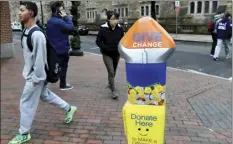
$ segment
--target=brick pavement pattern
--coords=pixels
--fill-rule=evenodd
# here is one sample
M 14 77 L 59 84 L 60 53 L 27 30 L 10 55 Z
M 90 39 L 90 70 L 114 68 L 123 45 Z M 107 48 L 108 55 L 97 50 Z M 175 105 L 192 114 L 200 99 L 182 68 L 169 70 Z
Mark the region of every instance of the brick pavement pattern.
M 64 115 L 63 111 L 51 105 L 41 102 L 38 109 L 32 128 L 32 137 L 31 144 L 110 144 L 126 144 L 126 140 L 124 132 L 121 109 L 126 99 L 126 91 L 124 61 L 120 62 L 116 78 L 117 82 L 116 84 L 121 95 L 118 101 L 112 100 L 110 96 L 110 91 L 106 89 L 107 83 L 107 73 L 101 57 L 85 53 L 85 57 L 72 57 L 69 66 L 68 75 L 68 79 L 70 83 L 74 84 L 74 89 L 65 92 L 58 90 L 58 85 L 49 85 L 50 88 L 62 98 L 71 103 L 78 106 L 78 111 L 72 124 L 68 125 L 63 124 Z M 231 82 L 210 77 L 208 77 L 176 70 L 168 69 L 167 76 L 167 98 L 168 96 L 165 138 L 166 144 L 231 144 L 230 114 L 231 110 Z M 1 61 L 1 140 L 1 144 L 6 144 L 14 135 L 18 133 L 19 117 L 19 100 L 24 85 L 24 81 L 21 74 L 22 72 L 23 61 L 20 49 L 15 58 Z M 217 119 L 220 117 L 213 117 L 213 112 L 219 112 L 219 115 L 225 116 L 226 121 L 217 120 L 213 124 L 210 119 Z M 21 47 L 17 43 L 16 46 Z

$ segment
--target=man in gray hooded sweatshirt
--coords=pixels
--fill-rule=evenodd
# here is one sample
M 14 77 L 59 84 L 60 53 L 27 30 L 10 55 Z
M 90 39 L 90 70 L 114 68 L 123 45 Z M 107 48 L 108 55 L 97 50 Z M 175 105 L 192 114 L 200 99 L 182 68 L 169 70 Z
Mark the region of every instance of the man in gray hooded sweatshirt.
M 209 55 L 213 57 L 215 52 L 215 48 L 217 44 L 217 26 L 220 21 L 221 21 L 224 16 L 224 13 L 219 13 L 221 14 L 217 14 L 213 17 L 212 21 L 213 25 L 213 29 L 211 29 L 212 40 L 213 40 L 211 51 L 210 53 L 212 53 Z
M 38 27 L 35 21 L 38 11 L 38 9 L 36 4 L 32 2 L 28 2 L 24 1 L 20 6 L 19 15 L 19 20 L 24 23 L 25 29 L 24 34 L 22 39 L 22 43 L 24 58 L 25 65 L 23 71 L 23 76 L 26 82 L 20 101 L 20 123 L 19 134 L 12 139 L 8 144 L 21 144 L 26 142 L 31 139 L 30 131 L 31 127 L 40 99 L 45 102 L 56 105 L 62 109 L 66 112 L 66 117 L 64 123 L 69 124 L 73 119 L 73 117 L 78 107 L 72 106 L 63 100 L 47 88 L 46 75 L 45 67 L 47 64 L 47 56 L 46 39 L 44 34 L 40 31 L 34 31 L 31 36 L 31 41 L 33 49 L 34 50 L 30 51 L 27 45 L 27 35 L 33 27 Z

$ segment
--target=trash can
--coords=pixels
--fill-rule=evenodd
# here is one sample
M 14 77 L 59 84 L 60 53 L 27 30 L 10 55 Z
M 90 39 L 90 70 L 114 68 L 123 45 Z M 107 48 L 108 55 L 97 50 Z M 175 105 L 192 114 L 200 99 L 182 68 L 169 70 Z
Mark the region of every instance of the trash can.
M 135 23 L 128 31 L 125 35 L 121 40 L 119 44 L 119 51 L 121 55 L 125 60 L 126 74 L 127 83 L 128 87 L 127 94 L 128 92 L 128 99 L 125 104 L 122 111 L 123 115 L 125 133 L 127 138 L 128 144 L 163 144 L 164 142 L 165 121 L 166 105 L 166 63 L 169 58 L 173 53 L 175 49 L 176 45 L 172 38 L 161 25 L 158 24 L 155 20 L 150 17 L 144 17 L 135 22 Z

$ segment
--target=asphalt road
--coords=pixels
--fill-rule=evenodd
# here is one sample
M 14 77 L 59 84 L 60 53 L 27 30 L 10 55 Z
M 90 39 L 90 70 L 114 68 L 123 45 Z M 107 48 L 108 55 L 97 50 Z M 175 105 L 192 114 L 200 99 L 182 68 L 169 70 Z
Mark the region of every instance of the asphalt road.
M 224 49 L 222 49 L 219 61 L 217 62 L 213 61 L 212 57 L 209 56 L 210 49 L 211 47 L 211 43 L 186 42 L 181 41 L 177 41 L 176 44 L 177 45 L 175 53 L 172 56 L 168 61 L 168 65 L 169 67 L 181 69 L 194 71 L 216 76 L 225 78 L 229 78 L 232 77 L 232 59 L 225 59 Z M 87 52 L 98 54 L 100 54 L 100 53 L 99 49 L 95 43 L 96 36 L 81 36 L 81 45 L 83 50 Z M 18 32 L 14 32 L 13 35 L 14 39 L 19 40 L 20 40 L 20 33 Z
M 186 42 L 184 42 L 178 41 L 177 43 L 176 41 L 177 47 L 175 52 L 172 56 L 168 61 L 168 66 L 174 68 L 183 69 L 187 70 L 187 69 L 195 71 L 212 75 L 221 77 L 228 78 L 232 77 L 232 59 L 225 59 L 224 49 L 223 51 L 222 49 L 220 60 L 217 62 L 213 61 L 212 57 L 209 56 L 209 52 L 211 47 L 211 43 Z M 100 54 L 99 48 L 96 46 L 95 41 L 96 37 L 94 36 L 82 36 L 81 38 L 83 50 L 89 52 L 93 53 Z

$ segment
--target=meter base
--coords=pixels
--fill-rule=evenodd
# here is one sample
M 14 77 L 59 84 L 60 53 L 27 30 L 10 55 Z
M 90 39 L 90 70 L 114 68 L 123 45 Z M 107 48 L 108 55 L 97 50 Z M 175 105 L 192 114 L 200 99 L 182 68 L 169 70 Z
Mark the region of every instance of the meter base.
M 125 134 L 127 138 L 128 144 L 164 144 L 164 138 L 165 124 L 166 104 L 164 105 L 159 106 L 145 105 L 137 105 L 131 104 L 127 101 L 124 106 L 122 111 L 123 115 L 124 125 Z

